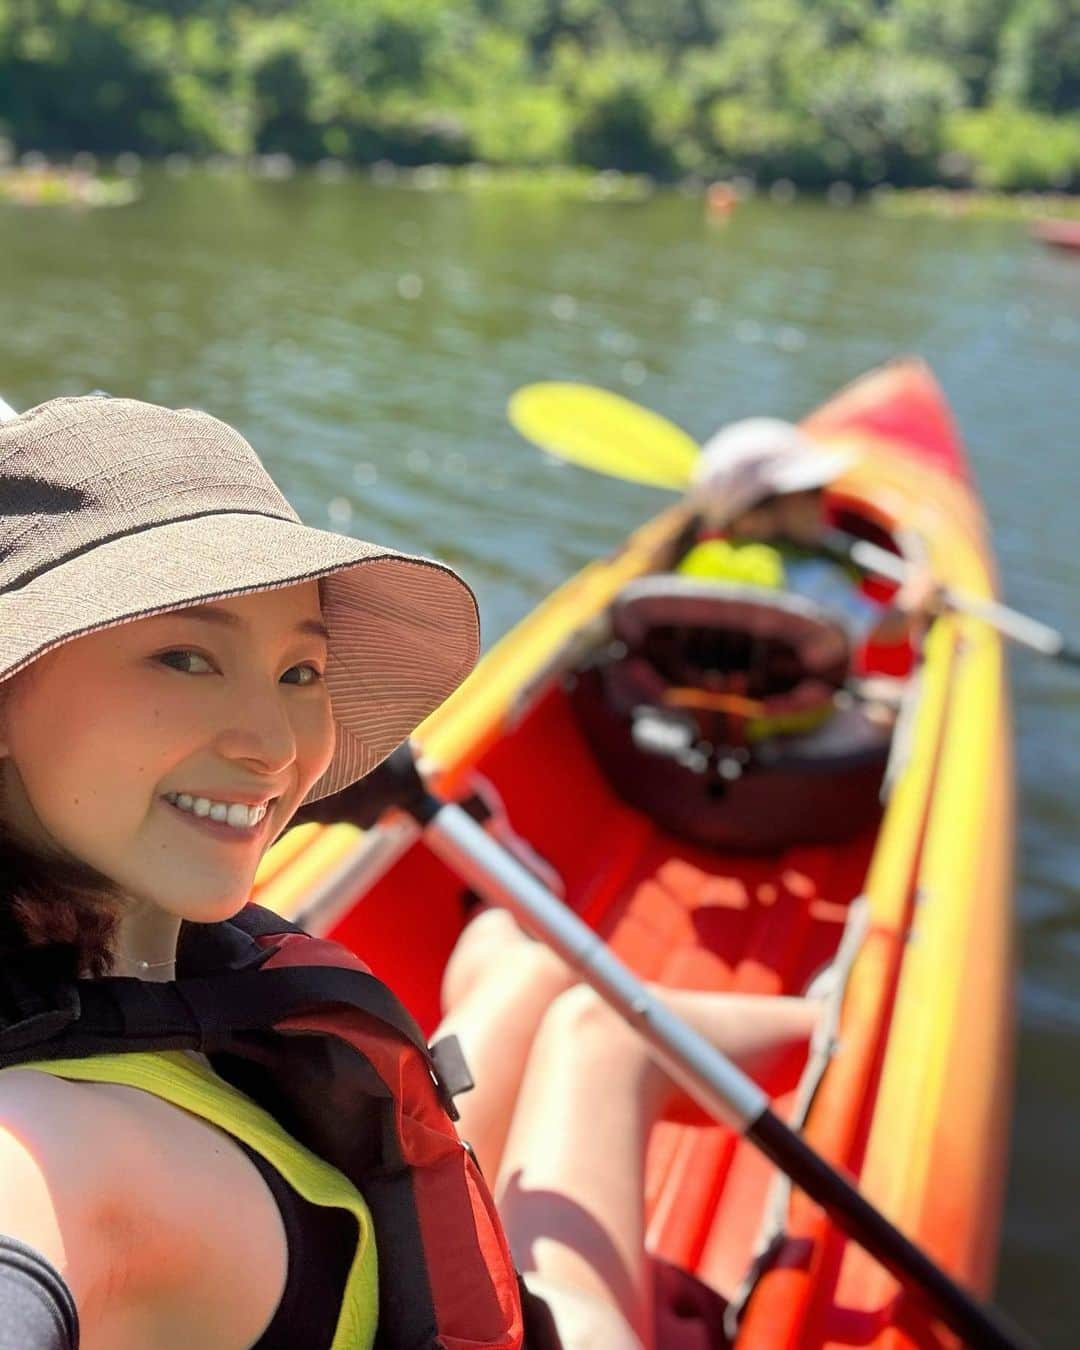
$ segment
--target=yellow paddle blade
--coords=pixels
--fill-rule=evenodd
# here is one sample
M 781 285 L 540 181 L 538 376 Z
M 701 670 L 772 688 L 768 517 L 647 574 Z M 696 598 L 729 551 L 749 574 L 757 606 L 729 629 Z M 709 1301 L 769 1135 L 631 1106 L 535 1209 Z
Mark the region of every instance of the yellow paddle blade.
M 612 392 L 597 387 L 567 382 L 541 382 L 522 387 L 510 399 L 508 409 L 509 421 L 521 435 L 550 454 L 609 476 L 681 491 L 687 487 L 700 447 L 687 433 L 666 418 Z

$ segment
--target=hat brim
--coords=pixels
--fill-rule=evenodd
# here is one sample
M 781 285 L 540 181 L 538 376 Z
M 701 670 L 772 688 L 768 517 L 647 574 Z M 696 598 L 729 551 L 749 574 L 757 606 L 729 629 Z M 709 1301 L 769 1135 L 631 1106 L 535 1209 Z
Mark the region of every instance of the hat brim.
M 744 484 L 732 483 L 723 497 L 724 519 L 729 523 L 770 497 L 825 488 L 851 466 L 856 457 L 845 451 L 815 451 L 798 461 L 777 468 L 753 482 Z M 716 478 L 712 480 L 704 479 L 694 493 L 698 502 L 706 502 L 717 496 Z
M 826 487 L 851 466 L 855 458 L 851 452 L 840 450 L 810 452 L 798 460 L 785 465 L 774 474 L 770 486 L 771 491 L 782 494 Z
M 216 513 L 154 527 L 102 543 L 0 597 L 0 680 L 6 679 L 48 651 L 72 639 L 155 614 L 215 600 L 319 579 L 324 620 L 330 632 L 326 679 L 338 737 L 332 762 L 304 800 L 312 802 L 342 789 L 376 766 L 459 685 L 475 664 L 480 646 L 476 597 L 452 569 L 434 561 L 271 516 L 236 512 Z

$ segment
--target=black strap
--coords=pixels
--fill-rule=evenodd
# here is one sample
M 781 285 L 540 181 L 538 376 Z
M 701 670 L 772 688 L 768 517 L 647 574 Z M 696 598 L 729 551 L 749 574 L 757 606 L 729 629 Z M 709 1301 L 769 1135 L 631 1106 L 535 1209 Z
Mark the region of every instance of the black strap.
M 430 1062 L 429 1052 L 420 1028 L 390 990 L 373 975 L 343 967 L 292 966 L 268 970 L 245 970 L 162 983 L 115 977 L 75 982 L 56 991 L 57 1010 L 35 1013 L 0 1030 L 0 1068 L 39 1058 L 84 1057 L 97 1054 L 154 1049 L 194 1049 L 208 1054 L 227 1051 L 239 1033 L 272 1029 L 284 1019 L 336 1004 L 372 1015 L 410 1042 Z
M 272 955 L 276 948 L 258 940 L 304 932 L 298 926 L 265 908 L 254 904 L 248 904 L 231 919 L 212 924 L 184 922 L 181 927 L 177 948 L 177 975 L 181 977 L 218 973 L 227 970 L 240 970 L 259 967 Z

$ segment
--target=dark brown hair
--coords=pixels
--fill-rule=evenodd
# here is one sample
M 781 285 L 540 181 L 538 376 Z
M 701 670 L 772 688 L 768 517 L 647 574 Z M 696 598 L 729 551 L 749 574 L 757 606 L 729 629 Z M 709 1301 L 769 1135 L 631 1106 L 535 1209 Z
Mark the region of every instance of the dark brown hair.
M 113 883 L 99 871 L 75 860 L 44 857 L 15 838 L 9 827 L 0 820 L 0 964 L 32 965 L 35 973 L 54 980 L 103 975 L 109 971 L 112 939 L 120 916 L 120 898 Z
M 20 839 L 4 818 L 4 783 L 0 776 L 0 966 L 16 968 L 25 974 L 52 980 L 105 975 L 110 968 L 112 943 L 121 913 L 121 898 L 112 880 L 78 859 L 44 855 Z M 0 684 L 0 714 L 16 682 L 33 678 L 33 665 Z

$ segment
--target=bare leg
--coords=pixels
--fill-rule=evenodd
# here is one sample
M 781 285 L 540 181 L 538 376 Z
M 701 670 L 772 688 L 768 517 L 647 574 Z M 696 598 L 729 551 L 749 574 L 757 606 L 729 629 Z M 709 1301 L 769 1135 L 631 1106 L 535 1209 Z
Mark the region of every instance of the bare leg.
M 477 1088 L 458 1098 L 459 1133 L 471 1143 L 487 1176 L 495 1178 L 537 1029 L 554 1000 L 578 981 L 574 972 L 542 943 L 528 939 L 507 910 L 492 909 L 482 912 L 466 927 L 447 965 L 443 983 L 443 1006 L 448 1011 L 435 1038 L 456 1033 L 477 1080 Z M 800 1052 L 816 1017 L 816 1009 L 796 999 L 766 999 L 759 995 L 696 992 L 649 986 L 666 1003 L 753 1074 L 763 1075 L 776 1067 L 777 1058 Z M 590 995 L 618 1043 L 629 1038 L 635 1055 L 643 1053 L 641 1043 L 594 995 Z M 669 1092 L 668 1078 L 661 1073 L 660 1080 Z
M 522 931 L 510 913 L 502 908 L 482 908 L 467 924 L 458 939 L 444 969 L 441 990 L 441 1003 L 444 1014 L 458 1007 L 475 984 L 485 977 L 509 947 L 521 941 L 523 937 Z
M 579 984 L 555 1000 L 538 1029 L 496 1181 L 496 1196 L 516 1260 L 524 1271 L 537 1273 L 543 1291 L 570 1291 L 568 1299 L 556 1298 L 555 1314 L 568 1349 L 579 1344 L 652 1345 L 651 1273 L 644 1245 L 644 1168 L 649 1132 L 671 1098 L 674 1086 L 633 1031 L 588 988 Z M 805 1044 L 819 1013 L 817 1005 L 799 1000 L 657 990 L 698 1030 L 750 1072 L 763 1070 L 774 1056 Z M 604 1341 L 597 1339 L 597 1318 L 608 1328 Z
M 457 998 L 439 1032 L 459 1034 L 478 1081 L 477 1090 L 459 1099 L 461 1134 L 472 1142 L 494 1187 L 515 1257 L 552 1304 L 566 1350 L 618 1350 L 652 1343 L 652 1277 L 644 1247 L 644 1165 L 650 1129 L 671 1101 L 674 1086 L 633 1031 L 541 943 L 529 941 L 505 911 L 488 911 L 478 916 L 465 931 L 446 971 L 443 998 Z M 797 999 L 652 988 L 668 1005 L 751 1074 L 766 1075 L 782 1056 L 801 1053 L 820 1012 L 817 1003 Z
M 443 985 L 444 1008 L 449 1008 L 436 1036 L 457 1035 L 477 1081 L 476 1089 L 457 1098 L 459 1134 L 470 1142 L 487 1177 L 495 1177 L 534 1036 L 549 1005 L 575 982 L 570 968 L 543 944 L 527 939 L 508 912 L 494 909 L 479 914 L 466 928 L 446 968 Z

